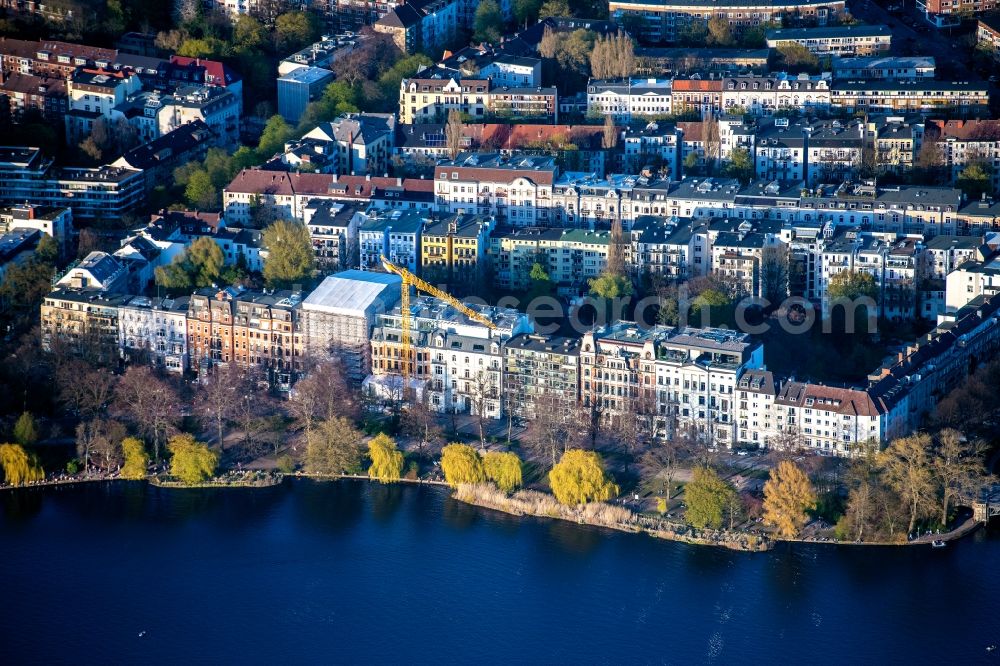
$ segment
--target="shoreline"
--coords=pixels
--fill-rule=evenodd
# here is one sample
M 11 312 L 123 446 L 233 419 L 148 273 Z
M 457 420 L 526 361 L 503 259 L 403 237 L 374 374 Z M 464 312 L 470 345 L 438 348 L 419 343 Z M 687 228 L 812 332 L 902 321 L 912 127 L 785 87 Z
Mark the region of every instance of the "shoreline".
M 452 499 L 478 508 L 496 511 L 517 517 L 529 517 L 558 520 L 634 534 L 646 534 L 652 538 L 700 546 L 718 547 L 738 552 L 769 552 L 779 543 L 797 543 L 817 545 L 886 547 L 929 546 L 936 540 L 947 542 L 960 540 L 974 532 L 984 524 L 969 518 L 945 534 L 923 536 L 915 540 L 902 542 L 821 540 L 801 538 L 783 538 L 750 534 L 738 531 L 699 529 L 692 526 L 634 512 L 629 509 L 598 503 L 586 506 L 596 508 L 592 511 L 565 507 L 561 510 L 531 511 L 524 506 L 514 506 L 512 501 L 486 500 L 460 487 L 449 494 Z M 152 486 L 169 490 L 204 489 L 270 488 L 280 486 L 286 478 L 320 481 L 353 480 L 380 483 L 366 475 L 354 474 L 325 475 L 297 472 L 290 474 L 280 474 L 263 482 L 241 482 L 190 484 L 164 481 L 154 475 L 141 480 Z M 58 487 L 100 482 L 132 481 L 113 475 L 81 478 L 63 478 L 41 481 L 22 486 L 0 485 L 0 491 Z M 600 508 L 628 512 L 628 520 L 613 521 L 596 519 L 595 514 Z M 401 483 L 451 488 L 446 482 L 438 480 L 401 478 L 396 482 Z M 555 503 L 551 495 L 534 491 L 518 491 L 533 493 L 551 499 Z

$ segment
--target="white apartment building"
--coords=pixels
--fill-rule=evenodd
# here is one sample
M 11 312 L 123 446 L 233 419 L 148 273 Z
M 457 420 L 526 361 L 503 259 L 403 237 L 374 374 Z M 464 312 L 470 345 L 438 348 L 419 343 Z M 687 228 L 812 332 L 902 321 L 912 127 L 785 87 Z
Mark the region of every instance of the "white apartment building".
M 430 219 L 423 211 L 405 210 L 393 210 L 389 211 L 369 211 L 358 230 L 360 269 L 365 270 L 380 269 L 382 255 L 393 263 L 417 274 L 420 264 L 420 243 L 423 229 L 430 224 Z
M 303 220 L 309 232 L 318 268 L 322 271 L 331 272 L 355 268 L 357 263 L 358 233 L 359 224 L 363 216 L 355 207 L 339 202 L 322 199 L 315 199 L 306 204 L 303 210 L 304 216 Z
M 779 110 L 793 110 L 808 114 L 828 109 L 831 103 L 829 74 L 814 76 L 806 74 L 792 75 L 784 73 L 762 76 L 746 76 L 730 77 L 722 79 L 722 107 L 724 112 L 740 109 L 747 113 L 758 115 L 770 115 Z
M 646 78 L 644 79 L 612 80 L 591 80 L 587 87 L 587 114 L 596 116 L 609 115 L 617 121 L 629 121 L 635 118 L 663 116 L 671 114 L 671 79 Z
M 974 163 L 984 163 L 992 170 L 993 189 L 1000 187 L 1000 120 L 987 119 L 959 120 L 938 120 L 926 120 L 924 141 L 937 142 L 945 165 L 949 168 L 952 179 L 956 178 L 963 169 Z
M 435 200 L 440 211 L 455 213 L 462 212 L 493 216 L 514 226 L 545 226 L 549 218 L 554 180 L 558 171 L 554 158 L 547 156 L 505 157 L 499 153 L 462 153 L 453 161 L 443 161 L 435 167 L 434 188 Z
M 120 352 L 122 359 L 132 363 L 151 363 L 168 372 L 182 373 L 188 368 L 187 327 L 187 315 L 189 296 L 174 298 L 152 298 L 141 296 L 133 296 L 120 306 L 118 319 Z

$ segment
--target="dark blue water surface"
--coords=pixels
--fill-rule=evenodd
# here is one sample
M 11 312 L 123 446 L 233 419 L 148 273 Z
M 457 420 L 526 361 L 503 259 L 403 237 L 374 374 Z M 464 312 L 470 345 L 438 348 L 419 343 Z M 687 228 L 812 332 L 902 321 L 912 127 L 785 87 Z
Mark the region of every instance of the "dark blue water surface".
M 831 663 L 1000 663 L 1000 651 L 986 648 L 1000 642 L 1000 529 L 984 530 L 944 549 L 794 546 L 766 554 L 746 554 L 684 545 L 555 521 L 518 519 L 456 503 L 442 488 L 289 481 L 277 488 L 183 491 L 122 483 L 0 493 L 0 593 L 0 652 L 6 662 L 143 663 L 162 662 L 487 663 Z

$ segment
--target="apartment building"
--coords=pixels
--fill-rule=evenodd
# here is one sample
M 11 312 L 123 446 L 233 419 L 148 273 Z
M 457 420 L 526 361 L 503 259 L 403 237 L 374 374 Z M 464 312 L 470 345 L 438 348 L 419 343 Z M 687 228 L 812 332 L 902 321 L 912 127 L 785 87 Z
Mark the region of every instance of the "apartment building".
M 781 44 L 791 42 L 803 46 L 818 55 L 849 56 L 875 56 L 888 52 L 891 46 L 892 32 L 887 25 L 846 25 L 812 28 L 788 28 L 768 30 L 766 34 L 768 48 L 778 48 Z
M 120 356 L 129 364 L 150 364 L 169 373 L 184 373 L 189 367 L 187 340 L 187 314 L 190 300 L 188 296 L 154 298 L 143 296 L 129 296 L 120 304 L 118 319 Z
M 5 71 L 63 80 L 67 79 L 79 66 L 94 69 L 106 68 L 115 61 L 117 54 L 116 50 L 52 40 L 22 40 L 3 36 L 0 40 L 0 67 Z
M 540 263 L 560 294 L 576 296 L 588 291 L 588 281 L 599 276 L 606 269 L 610 245 L 610 232 L 560 228 L 517 228 L 506 227 L 495 229 L 490 236 L 490 258 L 494 284 L 499 289 L 516 293 L 528 290 L 532 283 L 530 275 L 534 263 Z M 625 233 L 624 256 L 628 262 L 632 251 L 629 242 L 629 233 Z
M 114 119 L 114 110 L 142 89 L 142 83 L 139 77 L 130 70 L 117 71 L 100 69 L 89 69 L 81 67 L 66 79 L 67 93 L 67 109 L 65 115 L 66 140 L 68 145 L 75 145 L 90 135 L 95 121 L 100 118 L 109 121 Z
M 626 80 L 600 80 L 592 79 L 587 86 L 587 115 L 610 115 L 617 121 L 629 122 L 634 118 L 663 116 L 671 114 L 671 81 L 667 79 L 658 79 L 654 78 L 636 79 L 631 78 Z
M 818 1 L 814 0 L 778 0 L 769 3 L 757 2 L 750 0 L 728 0 L 710 5 L 692 0 L 666 0 L 654 3 L 647 0 L 609 0 L 609 16 L 621 25 L 635 26 L 639 40 L 648 43 L 675 42 L 683 29 L 692 22 L 707 23 L 712 17 L 719 16 L 727 20 L 731 31 L 738 35 L 749 29 L 774 23 L 780 23 L 785 18 L 803 18 L 814 21 L 819 25 L 825 25 L 830 18 L 845 8 L 843 0 Z
M 0 97 L 6 104 L 5 112 L 9 117 L 10 122 L 16 123 L 21 121 L 26 112 L 36 111 L 44 120 L 55 125 L 62 125 L 68 108 L 66 80 L 38 77 L 28 74 L 13 73 L 5 76 L 0 84 Z
M 554 158 L 546 156 L 505 157 L 500 152 L 487 153 L 461 153 L 455 160 L 440 162 L 434 169 L 434 185 L 435 199 L 439 209 L 454 213 L 462 211 L 492 216 L 515 226 L 543 226 L 547 223 L 553 184 L 558 172 Z
M 359 250 L 358 255 L 361 270 L 381 270 L 381 258 L 385 257 L 394 264 L 417 274 L 420 270 L 421 262 L 421 242 L 423 229 L 431 223 L 431 218 L 422 212 L 410 210 L 392 210 L 390 211 L 373 211 L 364 216 L 358 231 Z
M 856 80 L 860 79 L 873 80 L 901 80 L 934 79 L 936 69 L 935 58 L 931 56 L 908 56 L 904 57 L 892 56 L 857 57 L 845 57 L 837 56 L 832 59 L 831 66 L 832 78 L 836 80 Z
M 491 328 L 471 319 L 444 302 L 428 297 L 421 297 L 411 301 L 411 377 L 419 383 L 432 410 L 443 413 L 461 413 L 499 418 L 503 412 L 502 379 L 504 359 L 503 344 L 513 336 L 533 332 L 528 316 L 512 309 L 480 305 L 469 305 L 492 322 L 496 328 Z M 371 336 L 373 384 L 391 385 L 391 377 L 402 373 L 405 361 L 401 340 L 402 332 L 401 311 L 397 308 L 390 313 L 379 315 Z
M 309 232 L 318 269 L 325 272 L 331 272 L 355 268 L 358 262 L 357 253 L 360 223 L 364 216 L 353 206 L 331 200 L 315 199 L 303 208 L 304 222 Z
M 979 47 L 993 54 L 995 59 L 1000 53 L 1000 16 L 995 16 L 991 15 L 979 17 L 977 21 L 976 37 Z
M 341 175 L 378 175 L 387 173 L 395 141 L 396 122 L 394 114 L 345 114 L 332 121 L 322 123 L 308 132 L 299 140 L 286 147 L 282 160 L 288 166 L 299 167 L 304 163 L 320 162 L 318 170 L 322 173 L 331 173 Z M 299 145 L 312 150 L 306 151 L 298 150 Z M 328 159 L 315 159 L 317 155 Z
M 989 105 L 989 86 L 983 82 L 926 80 L 906 81 L 860 80 L 837 80 L 832 84 L 831 95 L 832 106 L 854 112 L 905 114 L 927 113 L 946 108 L 963 114 L 974 114 L 986 111 Z
M 680 180 L 683 160 L 680 154 L 684 133 L 677 126 L 650 122 L 643 128 L 627 128 L 623 134 L 622 139 L 624 154 L 624 163 L 627 170 L 637 172 L 649 163 L 656 162 L 665 173 L 666 177 L 673 180 Z
M 756 115 L 770 115 L 779 110 L 794 110 L 807 115 L 828 109 L 831 103 L 829 74 L 811 76 L 807 74 L 791 75 L 783 73 L 758 76 L 730 76 L 722 79 L 721 104 L 724 112 L 737 112 L 737 110 Z
M 273 386 L 286 391 L 305 368 L 305 341 L 300 320 L 301 292 L 288 290 L 265 292 L 239 292 L 233 300 L 232 353 L 233 362 L 246 369 L 259 371 Z
M 519 419 L 535 419 L 540 410 L 553 410 L 569 421 L 575 414 L 579 399 L 580 339 L 560 336 L 545 336 L 534 334 L 521 334 L 508 339 L 503 346 L 503 386 L 505 409 Z
M 995 0 L 916 0 L 916 10 L 923 12 L 926 20 L 937 28 L 957 26 L 961 24 L 962 19 L 995 10 L 997 6 Z
M 781 439 L 802 448 L 823 454 L 847 457 L 861 455 L 871 446 L 877 447 L 891 435 L 892 409 L 886 398 L 864 389 L 835 387 L 818 384 L 789 381 L 784 383 L 774 401 L 775 429 L 784 435 Z
M 949 168 L 951 178 L 955 179 L 964 168 L 974 163 L 986 164 L 992 174 L 992 186 L 995 191 L 1000 185 L 1000 120 L 985 119 L 953 120 L 930 119 L 925 122 L 924 136 L 926 141 L 937 143 L 945 166 Z
M 696 112 L 704 116 L 722 113 L 723 108 L 722 103 L 723 79 L 706 79 L 696 78 L 693 74 L 691 78 L 674 77 L 671 87 L 671 113 L 676 114 Z
M 485 272 L 489 240 L 496 223 L 495 218 L 468 213 L 457 213 L 426 225 L 422 232 L 420 244 L 421 272 L 425 278 L 432 282 L 439 281 L 451 284 L 460 283 L 470 286 L 477 284 Z
M 446 121 L 450 110 L 456 110 L 475 119 L 484 117 L 487 113 L 491 85 L 488 78 L 452 78 L 444 74 L 438 74 L 427 78 L 416 77 L 402 80 L 400 87 L 399 106 L 399 120 L 401 124 L 408 124 Z
M 234 361 L 234 303 L 240 292 L 239 288 L 231 287 L 221 290 L 209 287 L 197 290 L 190 296 L 186 321 L 189 358 L 192 368 L 197 368 L 199 372 L 214 365 L 225 365 Z
M 428 179 L 409 179 L 366 176 L 339 176 L 335 174 L 293 173 L 260 169 L 244 169 L 223 189 L 223 205 L 227 223 L 246 227 L 256 215 L 267 213 L 270 218 L 287 218 L 303 220 L 305 206 L 315 199 L 325 199 L 347 203 L 360 202 L 378 209 L 431 209 L 434 204 L 433 189 L 435 184 Z
M 68 256 L 70 242 L 74 233 L 72 210 L 68 208 L 49 208 L 28 203 L 24 203 L 6 208 L 0 208 L 0 232 L 6 233 L 16 228 L 37 230 L 53 238 L 56 242 L 62 255 Z
M 119 307 L 128 300 L 129 296 L 92 289 L 67 286 L 57 286 L 43 300 L 40 310 L 41 343 L 44 350 L 51 351 L 58 348 L 67 349 L 73 354 L 83 356 L 98 364 L 115 365 L 119 358 Z

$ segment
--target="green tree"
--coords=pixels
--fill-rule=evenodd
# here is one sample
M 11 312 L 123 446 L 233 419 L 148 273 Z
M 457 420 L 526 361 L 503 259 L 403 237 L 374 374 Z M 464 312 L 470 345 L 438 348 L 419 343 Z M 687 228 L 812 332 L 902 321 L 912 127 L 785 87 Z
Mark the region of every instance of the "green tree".
M 792 462 L 787 460 L 781 462 L 776 469 L 771 470 L 769 479 L 764 486 L 764 522 L 777 528 L 778 535 L 786 537 L 797 536 L 808 519 L 807 512 L 816 508 L 817 498 L 815 491 L 806 474 Z
M 992 194 L 992 168 L 988 165 L 984 163 L 973 163 L 968 166 L 959 173 L 956 179 L 956 185 L 966 196 L 971 201 L 975 201 L 981 199 L 984 194 L 988 195 Z
M 315 41 L 319 36 L 321 29 L 318 17 L 310 12 L 298 11 L 292 11 L 279 15 L 275 21 L 274 27 L 277 45 L 280 51 L 285 52 L 298 50 Z
M 185 254 L 186 258 L 185 262 L 194 287 L 206 287 L 218 282 L 224 266 L 224 256 L 220 247 L 211 237 L 203 236 L 193 241 L 188 247 Z
M 421 68 L 434 66 L 434 60 L 423 54 L 415 54 L 401 59 L 379 76 L 378 86 L 385 98 L 392 101 L 393 106 L 398 102 L 400 86 L 403 79 L 413 77 Z
M 277 153 L 283 152 L 285 143 L 294 137 L 295 133 L 293 128 L 279 115 L 273 115 L 266 123 L 258 143 L 257 152 L 258 156 L 265 160 L 270 158 Z
M 590 288 L 590 293 L 596 297 L 608 299 L 623 298 L 632 295 L 633 291 L 633 286 L 630 280 L 626 276 L 615 274 L 606 271 L 599 276 L 588 281 Z
M 487 478 L 482 459 L 477 451 L 470 446 L 458 443 L 450 443 L 442 449 L 441 460 L 441 467 L 448 485 L 454 488 L 461 484 L 472 484 L 484 482 Z
M 830 278 L 827 290 L 827 295 L 832 302 L 842 299 L 852 300 L 862 297 L 867 297 L 874 300 L 878 295 L 878 289 L 874 277 L 869 273 L 857 271 L 841 271 Z
M 539 20 L 551 17 L 561 18 L 566 17 L 572 17 L 572 11 L 567 0 L 546 0 L 541 5 L 538 12 L 538 16 Z
M 692 480 L 684 487 L 684 496 L 687 507 L 686 514 L 687 521 L 692 525 L 698 528 L 708 527 L 717 529 L 722 527 L 727 510 L 733 504 L 733 499 L 737 494 L 734 488 L 723 479 L 719 475 L 715 470 L 707 467 L 698 467 L 694 469 Z
M 691 317 L 697 325 L 719 326 L 726 325 L 732 325 L 734 321 L 735 304 L 731 297 L 718 288 L 708 288 L 693 299 Z
M 783 65 L 790 70 L 813 70 L 819 67 L 819 58 L 806 47 L 796 42 L 783 42 L 778 44 L 777 49 L 777 53 Z
M 219 197 L 219 192 L 213 183 L 211 177 L 208 172 L 203 169 L 198 169 L 189 175 L 185 189 L 185 197 L 190 205 L 202 210 L 211 210 L 218 207 Z
M 232 42 L 236 48 L 247 49 L 261 49 L 266 43 L 268 35 L 266 30 L 262 23 L 255 18 L 247 14 L 240 14 L 233 23 Z
M 494 482 L 498 488 L 508 494 L 521 487 L 523 482 L 522 465 L 520 458 L 512 452 L 487 452 L 482 456 L 485 473 L 488 479 Z
M 513 10 L 515 21 L 519 26 L 525 26 L 535 23 L 538 19 L 542 3 L 542 0 L 514 0 Z
M 572 506 L 611 499 L 618 495 L 620 489 L 605 473 L 601 456 L 595 452 L 578 449 L 570 449 L 563 454 L 560 460 L 550 471 L 548 476 L 550 485 L 557 500 L 562 504 Z
M 19 444 L 6 443 L 8 444 L 0 444 L 0 466 L 3 470 L 6 483 L 13 486 L 19 486 L 27 483 L 44 480 L 44 471 L 34 458 Z
M 397 482 L 401 477 L 404 459 L 403 453 L 398 450 L 395 440 L 381 432 L 368 443 L 368 455 L 371 460 L 371 464 L 368 471 L 369 478 L 385 483 Z
M 319 422 L 311 428 L 307 435 L 307 445 L 305 467 L 310 474 L 333 475 L 345 473 L 356 473 L 361 469 L 362 455 L 361 442 L 363 435 L 348 418 L 334 417 Z
M 218 454 L 210 450 L 206 444 L 197 441 L 193 435 L 184 433 L 173 436 L 168 443 L 168 449 L 171 454 L 171 464 L 170 469 L 171 475 L 188 484 L 195 484 L 202 483 L 210 479 L 215 473 L 219 460 Z
M 13 431 L 14 439 L 21 445 L 25 447 L 29 447 L 35 444 L 38 439 L 38 435 L 35 421 L 31 413 L 24 411 L 16 422 Z
M 268 253 L 264 263 L 263 275 L 268 284 L 273 287 L 286 288 L 310 280 L 315 264 L 315 259 L 312 244 L 307 227 L 302 223 L 290 220 L 279 220 L 264 230 L 263 241 Z
M 124 463 L 121 470 L 121 478 L 129 480 L 140 480 L 146 477 L 149 461 L 149 457 L 142 440 L 134 437 L 127 437 L 121 441 L 124 458 Z
M 754 167 L 753 160 L 748 150 L 744 148 L 735 148 L 730 152 L 729 162 L 726 166 L 726 175 L 732 178 L 736 178 L 745 183 L 751 181 L 754 175 Z
M 171 264 L 156 267 L 154 271 L 156 284 L 165 289 L 174 290 L 182 290 L 190 288 L 191 284 L 191 278 L 185 265 L 183 259 L 183 255 L 178 255 Z
M 727 47 L 733 45 L 734 41 L 730 25 L 727 19 L 720 15 L 715 15 L 707 22 L 708 34 L 707 44 L 713 46 Z
M 477 6 L 474 17 L 474 32 L 473 37 L 475 41 L 495 44 L 499 43 L 503 27 L 503 19 L 500 8 L 496 0 L 482 0 Z
M 50 235 L 44 233 L 36 247 L 34 255 L 34 259 L 40 262 L 48 264 L 54 264 L 58 259 L 60 255 L 59 243 Z

